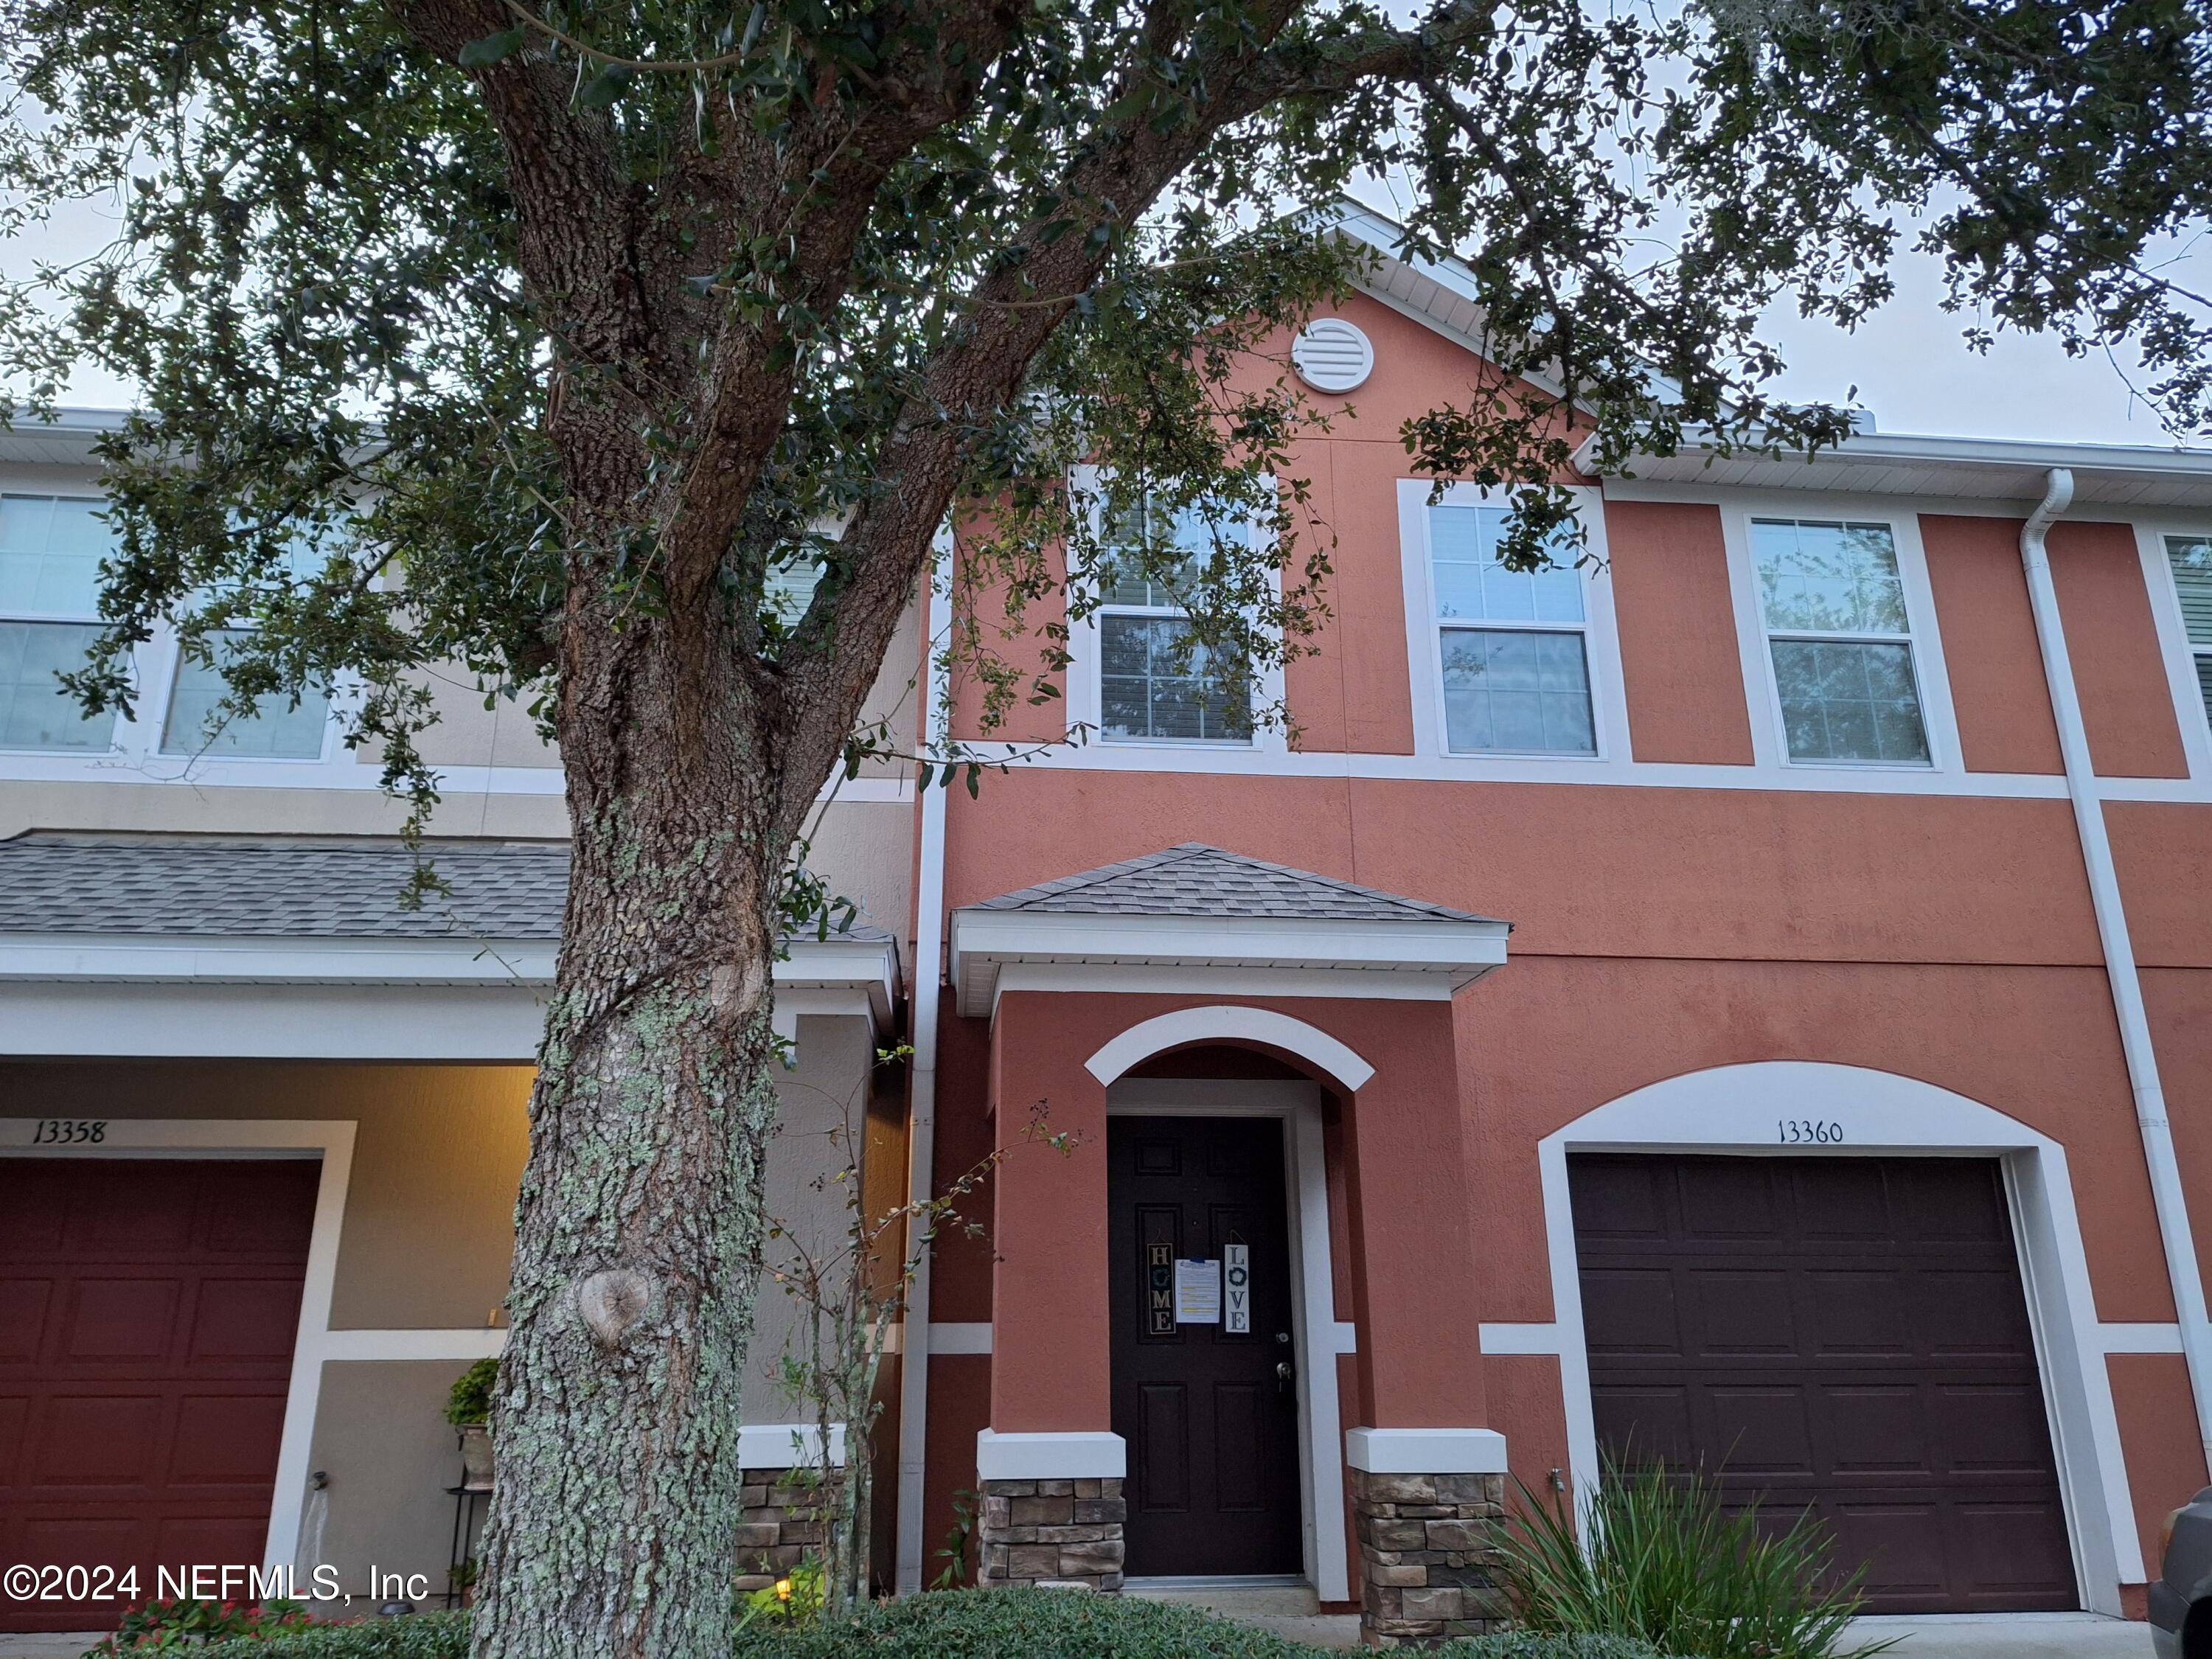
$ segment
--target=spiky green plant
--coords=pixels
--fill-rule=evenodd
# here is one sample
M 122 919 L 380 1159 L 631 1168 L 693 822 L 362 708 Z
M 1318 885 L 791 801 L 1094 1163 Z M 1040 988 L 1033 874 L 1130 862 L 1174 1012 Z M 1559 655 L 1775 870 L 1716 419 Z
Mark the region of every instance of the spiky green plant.
M 1533 1632 L 1606 1633 L 1642 1638 L 1665 1654 L 1706 1659 L 1865 1659 L 1893 1644 L 1886 1642 L 1838 1650 L 1862 1601 L 1863 1569 L 1838 1580 L 1828 1571 L 1830 1550 L 1825 1526 L 1808 1514 L 1784 1527 L 1762 1522 L 1755 1510 L 1724 1511 L 1711 1480 L 1653 1465 L 1632 1469 L 1607 1462 L 1598 1490 L 1583 1503 L 1579 1535 L 1570 1508 L 1522 1489 L 1522 1504 L 1503 1533 L 1499 1576 L 1518 1623 Z

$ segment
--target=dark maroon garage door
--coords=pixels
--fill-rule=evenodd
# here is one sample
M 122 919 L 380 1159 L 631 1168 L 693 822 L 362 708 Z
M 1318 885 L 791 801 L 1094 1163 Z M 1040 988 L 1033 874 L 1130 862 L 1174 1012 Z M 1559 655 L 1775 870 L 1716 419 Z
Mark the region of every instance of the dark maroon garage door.
M 0 1565 L 137 1570 L 140 1598 L 155 1594 L 157 1566 L 259 1564 L 267 1529 L 319 1172 L 315 1161 L 55 1160 L 0 1158 Z M 0 1601 L 0 1631 L 112 1629 L 121 1606 L 42 1600 Z
M 1866 1563 L 1872 1611 L 2070 1610 L 2077 1595 L 2045 1412 L 2000 1170 L 1993 1160 L 1604 1155 L 1571 1159 L 1571 1187 L 1597 1434 L 1613 1455 L 1717 1470 L 1728 1497 L 1779 1515 L 1810 1509 L 1827 1522 L 1841 1564 Z

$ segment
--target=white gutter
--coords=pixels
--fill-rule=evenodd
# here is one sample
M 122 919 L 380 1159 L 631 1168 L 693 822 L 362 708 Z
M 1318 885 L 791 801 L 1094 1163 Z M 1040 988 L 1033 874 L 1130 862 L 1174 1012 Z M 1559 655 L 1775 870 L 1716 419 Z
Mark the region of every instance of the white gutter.
M 2133 950 L 2046 550 L 2047 528 L 2073 500 L 2074 479 L 2068 468 L 2050 469 L 2046 493 L 2021 530 L 2020 544 L 2071 801 L 2120 1036 L 2203 1444 L 2208 1464 L 2212 1464 L 2212 1325 L 2208 1325 L 2204 1291 Z
M 924 1206 L 935 1196 L 933 1159 L 938 1024 L 944 960 L 944 912 L 946 790 L 939 786 L 921 789 L 921 819 L 915 902 L 915 966 L 911 1041 L 908 1204 Z M 908 1292 L 902 1334 L 894 1589 L 900 1595 L 922 1589 L 930 1320 L 930 1255 L 926 1249 L 916 1261 Z M 939 533 L 927 602 L 933 610 L 926 653 L 921 720 L 925 753 L 941 754 L 949 727 L 943 652 L 950 641 L 952 543 L 949 527 Z

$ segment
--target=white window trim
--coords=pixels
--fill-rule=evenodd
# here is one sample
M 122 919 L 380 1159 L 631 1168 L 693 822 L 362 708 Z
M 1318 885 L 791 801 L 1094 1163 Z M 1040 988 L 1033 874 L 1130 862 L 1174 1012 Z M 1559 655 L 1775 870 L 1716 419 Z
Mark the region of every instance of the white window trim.
M 1165 750 L 1219 755 L 1277 754 L 1287 752 L 1287 735 L 1280 725 L 1255 721 L 1251 737 L 1243 740 L 1180 739 L 1156 738 L 1106 738 L 1103 729 L 1103 660 L 1097 611 L 1091 615 L 1069 622 L 1066 701 L 1068 727 L 1086 729 L 1091 735 L 1086 746 L 1095 750 L 1146 753 Z M 1254 678 L 1253 702 L 1255 709 L 1285 705 L 1285 671 L 1279 663 L 1260 667 Z M 1090 464 L 1072 469 L 1071 485 L 1090 500 L 1093 536 L 1103 537 L 1097 519 L 1099 491 L 1105 474 L 1103 469 Z M 1255 550 L 1265 551 L 1273 533 L 1262 526 L 1247 525 L 1249 544 Z M 1142 607 L 1109 607 L 1124 614 L 1139 614 Z
M 1524 764 L 1540 777 L 1554 768 L 1610 768 L 1626 765 L 1632 752 L 1608 562 L 1601 493 L 1594 487 L 1577 487 L 1571 492 L 1591 561 L 1580 570 L 1585 615 L 1580 624 L 1591 704 L 1595 753 L 1519 750 L 1454 750 L 1448 744 L 1440 632 L 1445 626 L 1554 632 L 1572 631 L 1574 625 L 1557 623 L 1495 623 L 1472 618 L 1447 625 L 1437 615 L 1428 510 L 1433 480 L 1402 477 L 1396 481 L 1402 588 L 1407 621 L 1407 664 L 1416 754 L 1443 763 L 1462 763 L 1470 768 Z M 1437 504 L 1455 507 L 1496 505 L 1479 485 L 1449 485 Z
M 69 749 L 0 744 L 0 756 L 52 759 L 80 764 L 108 762 L 126 748 L 126 726 L 135 723 L 135 715 L 114 713 L 107 746 L 97 749 Z M 61 486 L 46 488 L 0 485 L 0 495 L 59 501 L 63 501 L 104 505 L 106 498 L 100 493 Z M 0 621 L 73 626 L 100 625 L 96 606 L 90 611 L 64 614 L 38 614 L 22 611 L 0 610 Z M 138 671 L 137 653 L 133 653 L 133 672 Z
M 2188 638 L 2178 588 L 2166 546 L 2166 538 L 2212 538 L 2212 518 L 2189 520 L 2141 520 L 2134 524 L 2144 580 L 2190 778 L 2199 782 L 2212 779 L 2212 710 L 2208 710 L 2197 676 L 2196 658 L 2208 648 L 2194 646 Z
M 1960 771 L 1960 746 L 1917 512 L 1847 498 L 1813 498 L 1777 492 L 1769 499 L 1736 496 L 1723 506 L 1723 526 L 1757 767 L 1848 775 L 1938 775 Z M 1751 532 L 1754 519 L 1881 524 L 1891 532 L 1909 631 L 1907 637 L 1929 756 L 1926 763 L 1794 758 L 1789 751 L 1780 695 L 1771 653 L 1772 636 L 1765 620 Z M 1894 642 L 1894 635 L 1858 635 L 1873 642 Z M 1803 630 L 1783 629 L 1784 638 L 1800 638 Z
M 150 643 L 161 670 L 157 674 L 142 676 L 150 692 L 158 683 L 158 702 L 150 696 L 141 697 L 138 707 L 146 712 L 144 755 L 147 763 L 199 769 L 215 763 L 295 769 L 329 764 L 338 744 L 341 713 L 358 699 L 358 692 L 348 687 L 332 686 L 327 698 L 320 747 L 313 757 L 217 753 L 203 750 L 172 750 L 165 746 L 176 688 L 184 665 L 183 647 L 173 629 L 165 625 Z M 253 623 L 234 624 L 231 631 L 253 631 Z

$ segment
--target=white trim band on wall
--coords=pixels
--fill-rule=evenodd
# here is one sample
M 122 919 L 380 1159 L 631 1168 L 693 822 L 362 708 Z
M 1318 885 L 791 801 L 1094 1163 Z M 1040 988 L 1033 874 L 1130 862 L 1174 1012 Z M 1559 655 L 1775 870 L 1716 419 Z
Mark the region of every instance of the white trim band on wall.
M 1374 1474 L 1487 1474 L 1506 1473 L 1506 1442 L 1501 1432 L 1486 1428 L 1386 1428 L 1357 1427 L 1346 1431 L 1346 1460 L 1350 1468 Z
M 1120 1435 L 1106 1431 L 1000 1432 L 986 1427 L 977 1436 L 977 1474 L 982 1480 L 1008 1480 L 1126 1478 L 1127 1443 Z
M 738 1461 L 741 1469 L 759 1470 L 823 1467 L 821 1425 L 816 1424 L 744 1424 L 739 1430 Z M 846 1425 L 837 1423 L 830 1427 L 828 1466 L 841 1468 L 846 1463 Z

